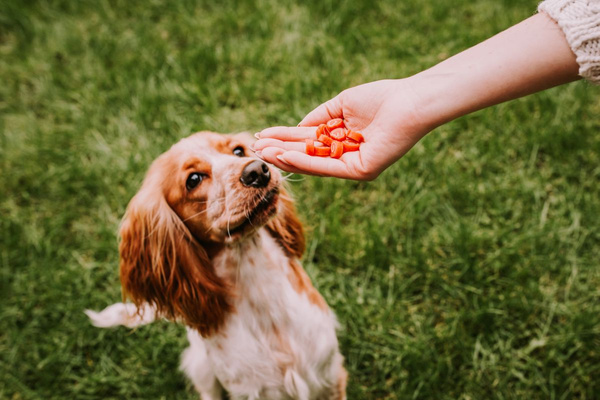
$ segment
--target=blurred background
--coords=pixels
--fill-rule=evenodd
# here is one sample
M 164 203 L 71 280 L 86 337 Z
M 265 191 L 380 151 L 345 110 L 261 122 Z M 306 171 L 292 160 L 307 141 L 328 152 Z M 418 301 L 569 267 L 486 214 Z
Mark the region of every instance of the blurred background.
M 257 131 L 271 125 L 294 125 L 314 107 L 346 88 L 372 80 L 410 76 L 534 14 L 538 0 L 489 0 L 203 1 L 113 0 L 83 1 L 0 1 L 0 399 L 196 399 L 197 394 L 176 368 L 186 341 L 183 326 L 161 322 L 136 329 L 99 330 L 89 324 L 82 310 L 97 309 L 120 300 L 117 228 L 129 200 L 136 192 L 151 161 L 177 140 L 201 129 L 222 132 Z M 302 263 L 339 318 L 341 347 L 349 372 L 348 399 L 594 399 L 600 391 L 600 89 L 582 81 L 475 113 L 438 128 L 373 183 L 295 176 L 289 178 L 307 234 L 308 248 Z

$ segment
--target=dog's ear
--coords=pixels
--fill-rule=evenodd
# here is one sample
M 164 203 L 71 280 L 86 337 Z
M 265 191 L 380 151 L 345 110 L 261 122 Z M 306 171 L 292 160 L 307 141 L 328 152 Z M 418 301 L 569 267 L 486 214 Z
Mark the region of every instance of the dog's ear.
M 268 222 L 267 227 L 269 231 L 290 257 L 300 258 L 304 252 L 305 248 L 305 239 L 302 224 L 297 215 L 293 200 L 285 188 L 282 187 L 280 191 L 280 200 L 276 216 Z
M 204 337 L 216 331 L 222 324 L 231 307 L 227 300 L 228 288 L 216 274 L 204 249 L 194 238 L 185 225 L 167 203 L 160 189 L 160 185 L 145 184 L 141 190 L 130 202 L 120 229 L 120 275 L 124 298 L 130 298 L 139 308 L 146 304 L 152 305 L 160 316 L 176 320 L 181 320 L 187 325 L 198 330 Z

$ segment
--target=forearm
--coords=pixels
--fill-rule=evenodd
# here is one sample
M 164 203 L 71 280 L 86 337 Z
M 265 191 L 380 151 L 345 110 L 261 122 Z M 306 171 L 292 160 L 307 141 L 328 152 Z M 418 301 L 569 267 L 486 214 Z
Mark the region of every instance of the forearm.
M 538 14 L 469 49 L 464 51 L 413 77 L 416 81 L 422 105 L 420 113 L 424 117 L 428 129 L 432 129 L 444 123 L 477 110 L 578 79 L 578 65 L 562 31 L 551 18 L 544 14 Z

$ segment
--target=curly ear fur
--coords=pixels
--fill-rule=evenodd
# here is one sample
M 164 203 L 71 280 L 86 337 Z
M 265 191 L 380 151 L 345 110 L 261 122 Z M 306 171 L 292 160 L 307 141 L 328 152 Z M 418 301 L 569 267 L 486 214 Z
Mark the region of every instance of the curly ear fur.
M 280 203 L 278 213 L 266 226 L 268 230 L 283 248 L 288 256 L 292 257 L 301 258 L 305 249 L 305 241 L 303 227 L 297 215 L 293 200 L 285 188 L 281 188 L 280 195 Z
M 158 315 L 173 319 L 179 319 L 189 326 L 198 330 L 201 335 L 207 336 L 215 332 L 222 324 L 231 307 L 227 300 L 228 289 L 215 272 L 204 249 L 195 239 L 184 224 L 167 203 L 160 190 L 152 185 L 146 185 L 130 202 L 120 230 L 120 274 L 124 298 L 129 297 L 139 308 L 145 303 L 153 305 L 156 309 Z

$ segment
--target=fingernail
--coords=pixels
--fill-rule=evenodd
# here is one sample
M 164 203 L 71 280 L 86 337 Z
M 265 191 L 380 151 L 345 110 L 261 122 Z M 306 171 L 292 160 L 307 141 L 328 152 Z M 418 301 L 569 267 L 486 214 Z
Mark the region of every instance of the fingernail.
M 292 165 L 290 164 L 284 160 L 282 156 L 281 155 L 277 155 L 276 157 L 278 160 L 284 164 L 288 165 Z
M 260 139 L 260 132 L 258 132 L 254 134 L 254 136 L 256 139 Z
M 256 152 L 255 150 L 255 155 L 260 158 L 262 158 L 262 151 L 258 150 Z

